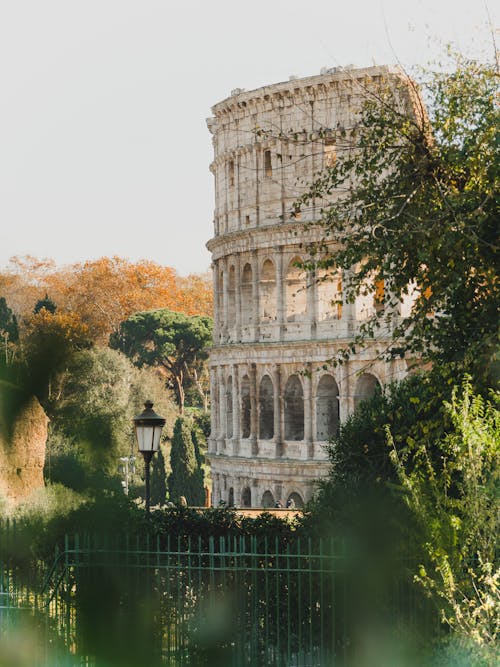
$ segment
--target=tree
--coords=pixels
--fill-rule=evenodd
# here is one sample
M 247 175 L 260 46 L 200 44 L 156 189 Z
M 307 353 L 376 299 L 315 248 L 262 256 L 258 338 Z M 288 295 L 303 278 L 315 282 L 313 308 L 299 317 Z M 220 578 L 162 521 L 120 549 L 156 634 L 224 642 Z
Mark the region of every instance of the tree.
M 208 388 L 204 371 L 208 347 L 211 343 L 213 323 L 210 317 L 190 316 L 164 309 L 137 313 L 121 324 L 119 332 L 116 336 L 112 336 L 110 342 L 111 347 L 121 350 L 139 367 L 146 365 L 155 366 L 163 370 L 166 375 L 169 386 L 173 388 L 182 414 L 184 409 L 186 389 L 189 383 L 193 383 L 202 399 L 206 400 Z
M 178 502 L 180 497 L 184 495 L 189 505 L 203 506 L 205 500 L 204 483 L 203 485 L 204 473 L 197 460 L 191 433 L 192 426 L 189 420 L 180 416 L 175 423 L 170 455 L 171 473 L 168 478 L 169 497 L 172 501 Z
M 209 316 L 212 312 L 212 288 L 210 275 L 206 274 L 179 277 L 174 269 L 144 260 L 134 263 L 118 257 L 104 258 L 57 268 L 52 260 L 40 260 L 28 256 L 12 258 L 7 269 L 0 271 L 0 291 L 8 300 L 20 322 L 32 315 L 34 306 L 38 310 L 44 306 L 44 295 L 50 294 L 52 304 L 61 313 L 70 313 L 88 327 L 93 342 L 106 343 L 110 334 L 117 331 L 120 323 L 135 312 L 165 307 L 191 315 Z
M 498 493 L 500 478 L 500 413 L 494 404 L 472 394 L 470 379 L 466 379 L 460 393 L 455 388 L 451 401 L 444 404 L 453 426 L 446 435 L 433 443 L 433 450 L 421 439 L 413 450 L 411 462 L 407 448 L 396 445 L 388 429 L 392 459 L 405 493 L 405 499 L 420 526 L 427 556 L 427 563 L 420 566 L 418 579 L 435 599 L 442 611 L 444 620 L 463 637 L 480 645 L 490 646 L 495 651 L 500 623 L 500 568 L 495 568 L 499 503 Z M 491 397 L 499 404 L 499 393 Z
M 392 343 L 386 353 L 391 356 L 412 352 L 433 360 L 488 367 L 497 341 L 499 283 L 496 269 L 499 174 L 498 145 L 499 110 L 496 104 L 499 77 L 494 67 L 457 57 L 454 71 L 431 74 L 423 84 L 424 98 L 429 100 L 427 113 L 416 85 L 405 76 L 377 91 L 366 88 L 366 99 L 355 127 L 344 133 L 344 150 L 338 152 L 336 161 L 295 204 L 295 213 L 313 203 L 322 202 L 321 216 L 322 242 L 311 247 L 311 268 L 343 268 L 346 272 L 343 288 L 347 299 L 352 301 L 359 293 L 372 293 L 384 306 L 361 327 L 360 335 L 344 353 L 348 354 L 378 330 L 391 332 Z M 410 294 L 415 298 L 410 314 L 401 317 L 398 311 L 399 297 Z
M 12 346 L 18 342 L 19 336 L 19 331 L 16 317 L 8 306 L 4 297 L 0 297 L 0 336 L 3 340 L 5 353 L 5 362 L 8 363 L 14 352 L 9 355 L 9 350 L 12 350 Z
M 167 426 L 164 432 L 164 441 L 170 434 L 176 411 L 173 401 L 165 390 L 162 382 L 151 369 L 138 369 L 120 352 L 104 348 L 96 348 L 77 352 L 67 360 L 64 368 L 55 381 L 50 401 L 44 403 L 51 422 L 51 431 L 48 444 L 51 481 L 57 481 L 80 490 L 93 481 L 91 477 L 99 471 L 108 477 L 115 477 L 120 456 L 129 456 L 133 447 L 133 434 L 132 417 L 142 411 L 145 399 L 153 400 L 156 408 L 167 420 Z M 153 472 L 161 477 L 161 461 Z M 140 480 L 138 475 L 131 484 L 138 484 Z M 162 491 L 155 482 L 155 488 L 160 495 Z M 50 471 L 47 464 L 46 475 Z
M 44 298 L 37 301 L 34 308 L 33 313 L 37 314 L 43 309 L 47 310 L 49 313 L 54 314 L 57 308 L 56 304 L 49 297 L 47 293 L 46 293 Z

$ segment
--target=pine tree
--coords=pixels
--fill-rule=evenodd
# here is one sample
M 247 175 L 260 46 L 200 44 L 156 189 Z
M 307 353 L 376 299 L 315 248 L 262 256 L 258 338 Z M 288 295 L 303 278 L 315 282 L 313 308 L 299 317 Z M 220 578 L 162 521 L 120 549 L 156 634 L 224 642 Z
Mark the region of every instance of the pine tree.
M 34 308 L 33 313 L 35 314 L 39 313 L 43 309 L 54 315 L 57 309 L 55 302 L 51 300 L 47 293 L 44 298 L 37 301 Z
M 178 502 L 181 496 L 185 497 L 189 505 L 204 506 L 205 495 L 203 483 L 203 471 L 198 463 L 191 433 L 191 424 L 186 418 L 180 417 L 175 421 L 170 458 L 172 473 L 168 476 L 169 497 L 174 502 Z
M 161 448 L 158 452 L 157 456 L 153 457 L 151 469 L 151 505 L 162 505 L 165 503 L 167 490 L 166 485 L 165 460 Z

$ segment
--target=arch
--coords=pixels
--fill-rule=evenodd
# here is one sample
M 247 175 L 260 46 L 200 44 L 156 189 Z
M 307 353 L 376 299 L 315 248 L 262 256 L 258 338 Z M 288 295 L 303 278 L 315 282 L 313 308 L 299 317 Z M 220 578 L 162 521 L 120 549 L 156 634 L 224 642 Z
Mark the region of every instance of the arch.
M 241 507 L 248 508 L 252 507 L 251 506 L 251 490 L 249 486 L 243 488 L 241 496 Z
M 263 495 L 262 497 L 261 506 L 265 508 L 271 508 L 275 506 L 275 500 L 273 495 L 271 491 L 270 490 L 266 490 Z
M 290 262 L 287 269 L 286 278 L 286 317 L 287 321 L 300 321 L 305 319 L 307 307 L 306 280 L 306 274 L 304 270 L 297 265 L 302 261 L 300 257 L 296 256 Z
M 316 440 L 321 441 L 327 441 L 338 432 L 339 419 L 339 393 L 338 386 L 333 376 L 329 374 L 325 374 L 321 378 L 318 384 L 316 392 Z
M 295 508 L 303 508 L 304 506 L 304 502 L 302 496 L 297 492 L 291 492 L 288 497 L 287 500 L 286 507 L 289 507 L 289 505 L 292 501 L 294 509 Z
M 259 393 L 259 438 L 265 440 L 272 439 L 274 436 L 274 390 L 272 380 L 268 375 L 264 375 L 260 382 Z
M 230 487 L 228 493 L 228 506 L 230 507 L 234 507 L 234 491 L 233 487 Z
M 227 381 L 226 390 L 226 437 L 229 439 L 233 437 L 233 406 L 232 377 L 229 377 Z
M 250 264 L 246 263 L 243 268 L 241 279 L 241 315 L 242 323 L 247 325 L 253 322 L 253 311 L 254 307 L 253 300 L 253 291 L 252 287 L 253 279 L 252 268 Z
M 285 438 L 285 440 L 298 441 L 304 439 L 304 405 L 302 383 L 297 375 L 292 375 L 288 380 L 285 388 L 284 397 Z
M 260 284 L 261 319 L 262 322 L 270 322 L 276 320 L 277 314 L 276 285 L 276 273 L 274 264 L 270 259 L 266 259 L 263 264 L 262 268 Z
M 235 299 L 236 297 L 236 284 L 235 269 L 234 265 L 229 268 L 228 285 L 228 325 L 230 326 L 235 323 L 236 311 Z
M 381 385 L 378 379 L 373 374 L 367 373 L 363 373 L 358 379 L 356 385 L 354 397 L 354 408 L 356 409 L 362 401 L 372 398 L 377 390 L 381 391 Z
M 240 388 L 241 394 L 241 438 L 249 438 L 251 430 L 251 413 L 250 390 L 250 382 L 248 376 L 244 375 L 241 380 Z

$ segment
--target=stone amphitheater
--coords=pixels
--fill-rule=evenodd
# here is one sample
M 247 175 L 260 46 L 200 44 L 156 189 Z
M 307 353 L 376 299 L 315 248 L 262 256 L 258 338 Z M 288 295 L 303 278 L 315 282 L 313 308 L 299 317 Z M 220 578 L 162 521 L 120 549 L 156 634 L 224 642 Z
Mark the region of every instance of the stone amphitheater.
M 397 68 L 375 67 L 360 69 L 350 67 L 325 70 L 319 75 L 279 83 L 248 92 L 238 89 L 212 108 L 213 116 L 206 121 L 213 138 L 214 159 L 210 167 L 215 179 L 214 237 L 206 244 L 212 254 L 215 303 L 214 343 L 210 359 L 212 426 L 208 455 L 212 472 L 214 505 L 221 501 L 241 507 L 269 507 L 292 500 L 297 508 L 313 496 L 316 481 L 326 474 L 329 465 L 325 444 L 358 403 L 372 395 L 377 386 L 402 377 L 408 371 L 405 360 L 385 362 L 377 358 L 384 341 L 384 334 L 343 365 L 334 367 L 326 363 L 355 336 L 360 324 L 378 308 L 384 308 L 383 286 L 349 304 L 342 294 L 345 277 L 339 272 L 302 271 L 299 263 L 307 258 L 306 245 L 320 238 L 321 230 L 312 224 L 320 214 L 313 204 L 299 219 L 291 214 L 292 204 L 320 171 L 334 162 L 340 139 L 352 128 L 367 90 L 402 81 L 403 75 Z M 409 303 L 401 302 L 400 309 L 408 309 Z

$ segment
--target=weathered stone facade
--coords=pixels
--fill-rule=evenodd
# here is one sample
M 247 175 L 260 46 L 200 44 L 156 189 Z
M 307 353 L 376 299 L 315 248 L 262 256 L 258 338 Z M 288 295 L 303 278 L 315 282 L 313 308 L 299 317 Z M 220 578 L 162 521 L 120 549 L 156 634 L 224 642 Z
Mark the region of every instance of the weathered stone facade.
M 304 222 L 313 222 L 319 214 L 313 205 L 298 221 L 289 215 L 293 203 L 317 173 L 336 159 L 337 139 L 352 127 L 366 89 L 401 77 L 400 72 L 382 66 L 364 69 L 329 70 L 324 74 L 269 86 L 250 92 L 235 90 L 229 98 L 214 106 L 208 125 L 213 136 L 215 191 L 214 237 L 207 243 L 213 257 L 215 312 L 214 344 L 210 361 L 212 409 L 212 429 L 209 445 L 214 505 L 221 500 L 240 506 L 269 506 L 293 498 L 297 506 L 312 497 L 316 480 L 329 469 L 324 445 L 359 400 L 370 396 L 377 385 L 404 376 L 407 363 L 376 361 L 384 336 L 342 366 L 333 368 L 324 364 L 355 335 L 360 323 L 382 305 L 371 293 L 350 304 L 342 297 L 343 276 L 337 272 L 324 281 L 313 271 L 306 273 L 296 263 L 306 258 L 306 243 L 319 239 L 320 229 Z

